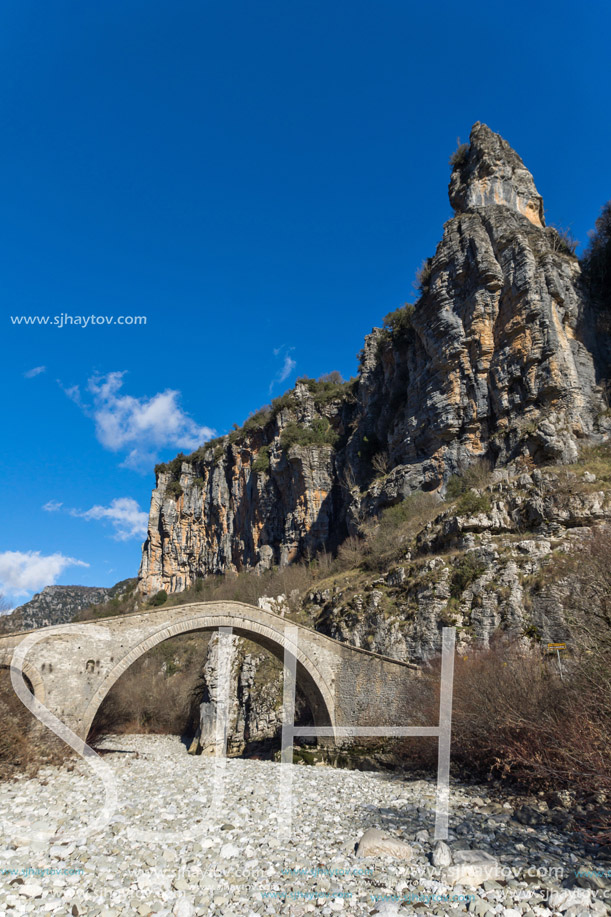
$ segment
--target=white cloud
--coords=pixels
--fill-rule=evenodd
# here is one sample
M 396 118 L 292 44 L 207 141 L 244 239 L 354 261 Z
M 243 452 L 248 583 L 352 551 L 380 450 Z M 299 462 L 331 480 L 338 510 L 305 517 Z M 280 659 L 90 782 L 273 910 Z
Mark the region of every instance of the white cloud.
M 284 362 L 278 378 L 278 382 L 282 382 L 286 380 L 296 367 L 296 361 L 292 359 L 288 354 L 284 358 Z
M 158 455 L 154 452 L 146 451 L 137 448 L 130 451 L 126 458 L 121 462 L 119 467 L 123 468 L 127 468 L 135 471 L 142 472 L 150 471 L 158 461 Z
M 275 378 L 271 381 L 269 388 L 270 393 L 275 385 L 283 382 L 289 377 L 296 367 L 296 362 L 289 354 L 295 349 L 292 347 L 287 348 L 284 344 L 280 348 L 275 348 L 273 352 L 275 357 L 282 357 L 283 361 L 282 366 Z
M 66 395 L 94 420 L 98 441 L 107 449 L 114 452 L 128 451 L 122 466 L 138 470 L 148 470 L 156 460 L 158 450 L 168 448 L 191 451 L 214 436 L 215 431 L 207 426 L 200 426 L 180 408 L 180 392 L 170 389 L 156 394 L 149 398 L 139 398 L 122 393 L 125 372 L 112 372 L 102 376 L 94 376 L 89 379 L 87 388 L 91 399 L 91 404 L 84 403 L 78 385 L 64 390 Z
M 57 579 L 66 568 L 71 566 L 88 567 L 88 563 L 57 553 L 50 555 L 42 555 L 37 551 L 20 552 L 16 551 L 5 551 L 0 554 L 0 590 L 7 594 L 15 596 L 24 596 L 40 590 L 46 585 L 54 585 Z
M 115 529 L 114 539 L 121 541 L 136 537 L 144 537 L 147 531 L 148 517 L 147 513 L 141 510 L 138 503 L 132 498 L 126 497 L 113 499 L 109 506 L 96 505 L 85 511 L 81 511 L 74 509 L 70 511 L 71 515 L 88 520 L 109 520 Z
M 24 377 L 28 379 L 33 378 L 46 371 L 46 366 L 38 366 L 31 369 L 23 373 Z
M 63 390 L 66 395 L 76 404 L 80 407 L 83 407 L 81 400 L 81 396 L 79 386 L 77 385 L 67 388 L 63 386 L 60 380 L 57 380 L 58 383 Z
M 43 511 L 50 512 L 56 512 L 60 510 L 63 504 L 61 502 L 54 500 L 50 500 L 42 506 Z

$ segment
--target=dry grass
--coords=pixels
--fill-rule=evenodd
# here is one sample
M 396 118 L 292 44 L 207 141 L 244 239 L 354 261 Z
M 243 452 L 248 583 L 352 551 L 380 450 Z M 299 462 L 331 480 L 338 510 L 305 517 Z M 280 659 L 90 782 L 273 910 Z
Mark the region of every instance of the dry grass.
M 193 586 L 183 592 L 170 595 L 163 607 L 169 607 L 196 602 L 221 601 L 238 601 L 257 606 L 259 598 L 266 596 L 271 597 L 286 596 L 290 610 L 293 615 L 298 615 L 301 607 L 300 598 L 327 570 L 332 560 L 330 555 L 322 554 L 310 562 L 295 563 L 282 568 L 274 568 L 261 574 L 251 571 L 246 571 L 236 574 L 217 575 L 197 580 Z
M 40 767 L 51 764 L 60 764 L 71 755 L 71 750 L 58 738 L 44 727 L 25 707 L 15 693 L 11 684 L 9 670 L 2 668 L 0 672 L 0 717 L 2 724 L 0 735 L 0 780 L 7 779 L 20 775 L 33 776 Z
M 108 733 L 155 733 L 184 735 L 194 732 L 198 718 L 198 708 L 203 692 L 202 670 L 210 634 L 193 634 L 173 638 L 160 644 L 133 664 L 117 681 L 104 700 L 92 725 L 88 741 L 96 744 Z
M 408 545 L 428 521 L 432 520 L 442 510 L 436 494 L 416 491 L 401 502 L 384 510 L 377 520 L 366 523 L 363 527 L 364 541 L 360 563 L 366 570 L 381 572 L 388 570 L 391 562 L 401 550 L 405 551 Z

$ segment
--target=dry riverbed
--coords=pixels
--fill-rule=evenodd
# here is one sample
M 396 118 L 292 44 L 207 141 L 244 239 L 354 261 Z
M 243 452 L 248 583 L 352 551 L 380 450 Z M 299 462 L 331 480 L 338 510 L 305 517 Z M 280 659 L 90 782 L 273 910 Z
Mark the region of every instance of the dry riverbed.
M 220 764 L 209 758 L 191 758 L 178 738 L 167 736 L 122 736 L 106 740 L 105 746 L 119 751 L 104 756 L 118 801 L 106 824 L 86 836 L 87 826 L 104 813 L 104 784 L 85 761 L 44 769 L 35 777 L 0 784 L 0 915 L 40 914 L 112 917 L 127 915 L 188 917 L 274 914 L 369 915 L 472 913 L 480 917 L 491 915 L 604 915 L 611 912 L 611 862 L 586 853 L 579 840 L 548 825 L 531 826 L 517 822 L 511 801 L 496 801 L 485 787 L 452 786 L 448 851 L 433 841 L 435 782 L 316 766 L 291 767 L 292 822 L 288 825 L 287 788 L 281 778 L 281 766 L 270 762 L 232 759 Z M 376 828 L 412 847 L 411 859 L 355 855 L 355 845 L 367 828 Z

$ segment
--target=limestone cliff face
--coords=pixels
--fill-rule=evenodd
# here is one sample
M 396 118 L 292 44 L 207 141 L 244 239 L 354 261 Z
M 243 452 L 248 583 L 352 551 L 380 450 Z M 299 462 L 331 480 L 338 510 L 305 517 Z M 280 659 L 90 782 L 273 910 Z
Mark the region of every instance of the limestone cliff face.
M 287 564 L 305 552 L 318 550 L 322 545 L 336 543 L 344 535 L 342 490 L 340 486 L 337 441 L 345 432 L 346 395 L 343 386 L 337 386 L 338 395 L 319 409 L 306 383 L 299 383 L 290 397 L 284 396 L 285 405 L 260 412 L 245 432 L 239 431 L 157 470 L 157 485 L 152 497 L 148 535 L 144 548 L 140 577 L 142 591 L 148 595 L 164 587 L 168 592 L 180 591 L 202 576 L 255 567 L 262 571 L 276 564 Z M 300 431 L 310 431 L 315 430 L 299 439 Z
M 580 339 L 584 307 L 579 290 L 579 263 L 553 227 L 545 227 L 542 201 L 532 177 L 515 151 L 485 125 L 475 124 L 468 147 L 457 155 L 448 191 L 456 215 L 446 223 L 440 244 L 423 272 L 420 298 L 414 307 L 399 310 L 366 338 L 357 379 L 347 383 L 305 381 L 229 436 L 158 469 L 140 575 L 140 589 L 147 596 L 164 587 L 169 593 L 186 588 L 199 576 L 284 563 L 324 547 L 330 550 L 367 517 L 418 489 L 443 489 L 448 477 L 484 455 L 497 467 L 513 460 L 571 462 L 576 458 L 578 441 L 599 434 L 603 407 L 590 354 Z

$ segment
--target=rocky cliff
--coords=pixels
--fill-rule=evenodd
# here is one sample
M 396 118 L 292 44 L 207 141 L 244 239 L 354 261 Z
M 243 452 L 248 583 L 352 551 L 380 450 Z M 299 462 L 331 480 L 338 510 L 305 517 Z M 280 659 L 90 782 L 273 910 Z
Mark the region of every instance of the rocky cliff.
M 290 392 L 250 418 L 240 429 L 158 468 L 138 584 L 143 595 L 184 590 L 200 577 L 251 568 L 263 570 L 324 549 L 333 550 L 350 534 L 356 534 L 363 521 L 420 489 L 442 493 L 450 477 L 483 457 L 494 466 L 575 461 L 580 441 L 604 438 L 608 423 L 591 356 L 582 339 L 587 307 L 581 291 L 579 263 L 563 236 L 545 224 L 542 199 L 519 155 L 486 125 L 475 123 L 468 143 L 454 154 L 449 196 L 455 216 L 446 223 L 437 250 L 421 269 L 419 300 L 394 312 L 366 338 L 357 378 L 343 384 L 332 376 L 321 380 L 301 380 Z

